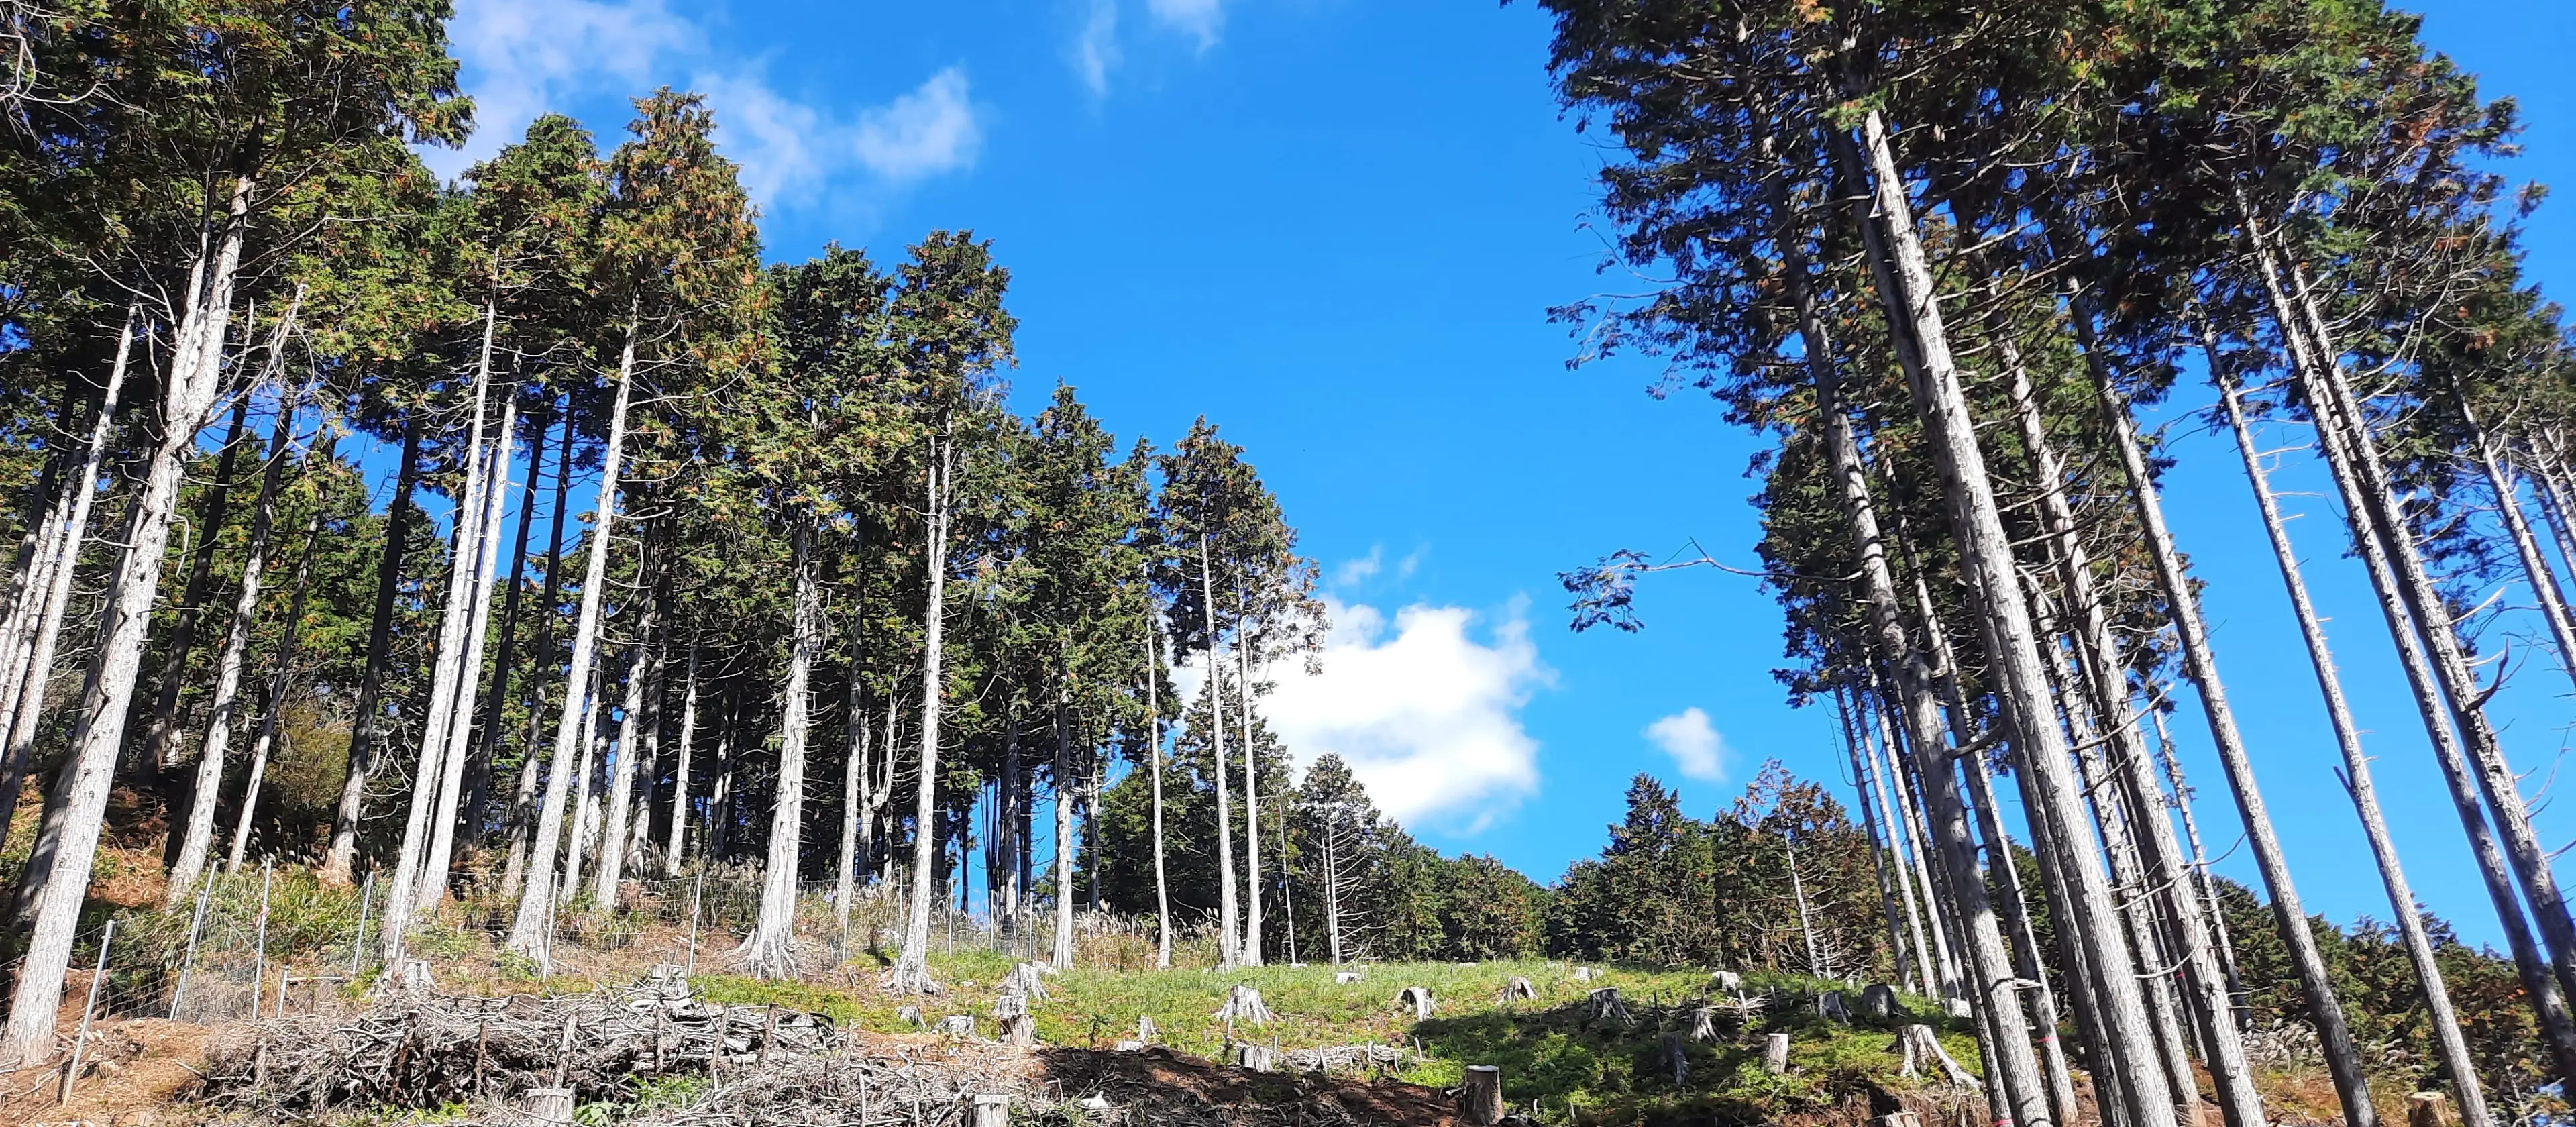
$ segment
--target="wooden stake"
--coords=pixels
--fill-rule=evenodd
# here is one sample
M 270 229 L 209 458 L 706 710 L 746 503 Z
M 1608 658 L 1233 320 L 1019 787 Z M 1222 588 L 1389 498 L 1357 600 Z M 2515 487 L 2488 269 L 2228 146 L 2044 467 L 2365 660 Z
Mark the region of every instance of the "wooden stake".
M 66 1073 L 58 1097 L 58 1103 L 68 1103 L 81 1069 L 86 1046 L 86 1038 L 90 1029 L 100 989 L 103 982 L 116 922 L 112 917 L 108 922 L 102 937 L 92 982 L 89 987 L 69 1069 Z

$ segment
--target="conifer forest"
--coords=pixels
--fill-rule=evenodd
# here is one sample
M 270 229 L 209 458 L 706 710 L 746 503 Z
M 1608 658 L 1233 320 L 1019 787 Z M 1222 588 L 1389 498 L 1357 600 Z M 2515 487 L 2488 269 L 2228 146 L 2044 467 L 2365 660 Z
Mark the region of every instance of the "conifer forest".
M 1077 388 L 1019 360 L 1008 241 L 957 228 L 783 251 L 765 241 L 722 104 L 685 89 L 636 90 L 622 122 L 544 113 L 458 177 L 423 157 L 477 130 L 444 0 L 0 0 L 0 1114 L 51 1114 L 78 1086 L 114 1090 L 93 1025 L 215 1005 L 219 981 L 249 990 L 173 1102 L 237 1122 L 541 1121 L 1001 1126 L 962 1080 L 871 1108 L 866 1036 L 1197 1051 L 1217 1066 L 1329 1073 L 1354 1059 L 1435 1111 L 1297 1103 L 1293 1122 L 1918 1124 L 1917 1112 L 2017 1127 L 2542 1126 L 2576 1077 L 2576 912 L 2543 818 L 2558 737 L 2492 713 L 2507 676 L 2576 700 L 2576 335 L 2527 266 L 2521 121 L 2384 0 L 1528 0 L 1552 31 L 1521 63 L 1599 162 L 1589 219 L 1627 290 L 1526 311 L 1555 325 L 1568 382 L 1641 360 L 1756 440 L 1757 540 L 1691 559 L 1591 544 L 1533 588 L 1599 641 L 1638 631 L 1664 572 L 1749 560 L 1785 625 L 1776 681 L 1720 691 L 1826 718 L 1833 750 L 1759 748 L 1722 806 L 1646 773 L 1626 782 L 1623 816 L 1561 874 L 1442 851 L 1329 747 L 1301 746 L 1271 710 L 1335 658 L 1329 579 L 1266 459 L 1203 414 L 1183 434 L 1124 435 Z M 2227 690 L 2239 667 L 2206 607 L 2180 505 L 2257 519 L 2307 663 L 2295 671 L 2333 782 L 2288 781 Z M 2442 788 L 2374 787 L 2373 762 L 2422 754 L 2357 719 L 2335 643 L 2393 652 Z M 534 1035 L 484 996 L 675 988 L 616 1070 L 574 1050 L 597 1021 L 550 1014 Z M 2411 885 L 2387 803 L 2456 820 L 2483 915 L 2443 919 Z M 2308 865 L 2366 866 L 2384 894 L 2367 919 L 2340 924 L 2301 900 Z M 2207 429 L 2241 494 L 2176 487 L 2168 421 Z M 2367 858 L 2291 858 L 2275 812 L 2359 827 Z M 2310 464 L 2334 518 L 2293 526 L 2275 475 Z M 795 1088 L 752 1092 L 740 1063 L 807 1052 Z M 2311 581 L 2366 583 L 2377 617 L 2320 611 Z M 1110 1122 L 1011 1088 L 1022 1122 Z M 1276 1101 L 1154 1122 L 1292 1121 Z

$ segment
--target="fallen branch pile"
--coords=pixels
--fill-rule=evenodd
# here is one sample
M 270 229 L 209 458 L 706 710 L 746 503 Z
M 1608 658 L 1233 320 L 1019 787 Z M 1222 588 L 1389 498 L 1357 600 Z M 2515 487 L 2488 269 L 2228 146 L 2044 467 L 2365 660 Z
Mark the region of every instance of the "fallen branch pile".
M 1347 1045 L 1288 1050 L 1281 1054 L 1284 1064 L 1293 1071 L 1326 1072 L 1375 1066 L 1394 1068 L 1405 1065 L 1412 1058 L 1405 1051 L 1382 1044 L 1360 1043 Z
M 708 1004 L 690 997 L 685 980 L 671 976 L 620 989 L 557 997 L 466 998 L 428 994 L 396 995 L 356 1018 L 308 1017 L 265 1023 L 210 1046 L 202 1096 L 220 1106 L 291 1112 L 355 1106 L 435 1107 L 490 1098 L 509 1099 L 533 1087 L 570 1087 L 582 1101 L 617 1096 L 634 1077 L 723 1076 L 779 1056 L 816 1054 L 839 1042 L 828 1018 L 770 1006 Z

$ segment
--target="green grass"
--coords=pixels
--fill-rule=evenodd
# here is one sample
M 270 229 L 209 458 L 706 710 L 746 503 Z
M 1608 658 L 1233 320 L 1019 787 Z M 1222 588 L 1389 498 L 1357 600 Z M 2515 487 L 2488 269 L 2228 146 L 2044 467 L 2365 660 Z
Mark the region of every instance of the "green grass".
M 1405 1080 L 1437 1087 L 1455 1086 L 1470 1063 L 1501 1066 L 1507 1101 L 1559 1123 L 1758 1121 L 1826 1107 L 1875 1090 L 1905 1089 L 1893 1027 L 1844 1026 L 1815 1017 L 1811 1007 L 1788 1006 L 1738 1027 L 1732 1009 L 1720 1003 L 1717 1042 L 1688 1044 L 1689 1077 L 1677 1086 L 1663 1050 L 1663 1033 L 1688 1029 L 1690 1009 L 1709 1003 L 1706 971 L 1596 965 L 1591 981 L 1576 981 L 1571 964 L 1510 960 L 1475 964 L 1410 964 L 1153 971 L 1071 970 L 1045 978 L 1049 996 L 1033 1005 L 1040 1041 L 1046 1045 L 1106 1048 L 1136 1035 L 1139 1016 L 1154 1019 L 1158 1043 L 1182 1053 L 1221 1059 L 1230 1041 L 1255 1041 L 1287 1050 L 1372 1042 L 1419 1050 L 1421 1060 L 1398 1074 Z M 910 1032 L 897 1010 L 916 1003 L 930 1023 L 951 1014 L 971 1014 L 987 1036 L 999 981 L 1013 966 L 1007 955 L 980 950 L 933 958 L 933 971 L 947 992 L 918 999 L 882 993 L 867 970 L 849 987 L 764 982 L 730 975 L 702 974 L 693 982 L 709 1000 L 800 1008 L 873 1032 Z M 1229 1028 L 1212 1014 L 1238 982 L 1258 988 L 1275 1019 L 1266 1025 Z M 1601 987 L 1616 987 L 1637 1021 L 1629 1028 L 1601 1028 L 1585 1022 L 1586 995 Z M 1930 1003 L 1912 999 L 1913 1019 L 1934 1025 L 1954 1055 L 1973 1070 L 1978 1060 L 1973 1039 L 1947 1025 Z M 1759 1068 L 1761 1045 L 1771 1031 L 1791 1034 L 1791 1073 L 1774 1077 Z M 1840 984 L 1755 973 L 1747 986 L 1810 995 Z M 1437 1000 L 1433 1018 L 1418 1022 L 1393 999 L 1407 986 L 1426 986 Z M 1530 980 L 1538 998 L 1505 1003 L 1502 991 L 1513 976 Z M 1338 969 L 1362 969 L 1362 982 L 1335 984 Z

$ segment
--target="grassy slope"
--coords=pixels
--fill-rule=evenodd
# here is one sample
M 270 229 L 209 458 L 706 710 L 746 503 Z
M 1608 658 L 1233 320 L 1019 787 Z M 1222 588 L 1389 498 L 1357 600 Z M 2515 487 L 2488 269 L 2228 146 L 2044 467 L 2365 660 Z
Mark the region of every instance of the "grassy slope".
M 1047 978 L 1049 997 L 1033 1006 L 1042 1043 L 1104 1047 L 1134 1036 L 1140 1015 L 1154 1019 L 1158 1042 L 1179 1051 L 1217 1058 L 1230 1040 L 1226 1024 L 1211 1017 L 1231 987 L 1244 982 L 1260 990 L 1276 1021 L 1234 1030 L 1237 1038 L 1293 1049 L 1372 1042 L 1420 1049 L 1421 1059 L 1398 1074 L 1405 1080 L 1442 1087 L 1456 1085 L 1468 1064 L 1500 1065 L 1508 1101 L 1552 1121 L 1627 1122 L 1676 1118 L 1761 1120 L 1834 1106 L 1872 1090 L 1907 1090 L 1891 1029 L 1849 1028 L 1818 1020 L 1808 1008 L 1767 1015 L 1739 1030 L 1722 1006 L 1717 1043 L 1689 1045 L 1689 1080 L 1678 1087 L 1663 1054 L 1663 1032 L 1688 1028 L 1688 1009 L 1705 1002 L 1706 972 L 1596 967 L 1594 980 L 1579 983 L 1566 963 L 1531 962 L 1372 965 L 1358 984 L 1336 985 L 1334 967 L 1264 967 L 1225 974 L 1204 970 L 1136 971 L 1073 970 Z M 904 999 L 880 992 L 866 979 L 846 986 L 762 982 L 723 974 L 702 974 L 696 984 L 711 1000 L 778 1003 L 823 1012 L 872 1032 L 896 1030 Z M 988 952 L 961 952 L 933 963 L 949 993 L 920 1002 L 925 1018 L 971 1013 L 988 1034 L 997 983 L 1010 969 L 1008 957 Z M 1584 1022 L 1588 990 L 1616 986 L 1636 1018 L 1633 1027 L 1600 1029 Z M 1790 1032 L 1793 1070 L 1786 1078 L 1764 1074 L 1757 1065 L 1764 1034 Z M 1392 1004 L 1398 990 L 1426 986 L 1438 1001 L 1434 1018 L 1418 1022 Z M 1529 978 L 1539 998 L 1508 1004 L 1498 1000 L 1509 978 Z M 1943 1036 L 1954 1056 L 1973 1070 L 1978 1062 L 1973 1040 L 1950 1031 Z M 1749 987 L 1809 992 L 1820 984 L 1756 975 Z

